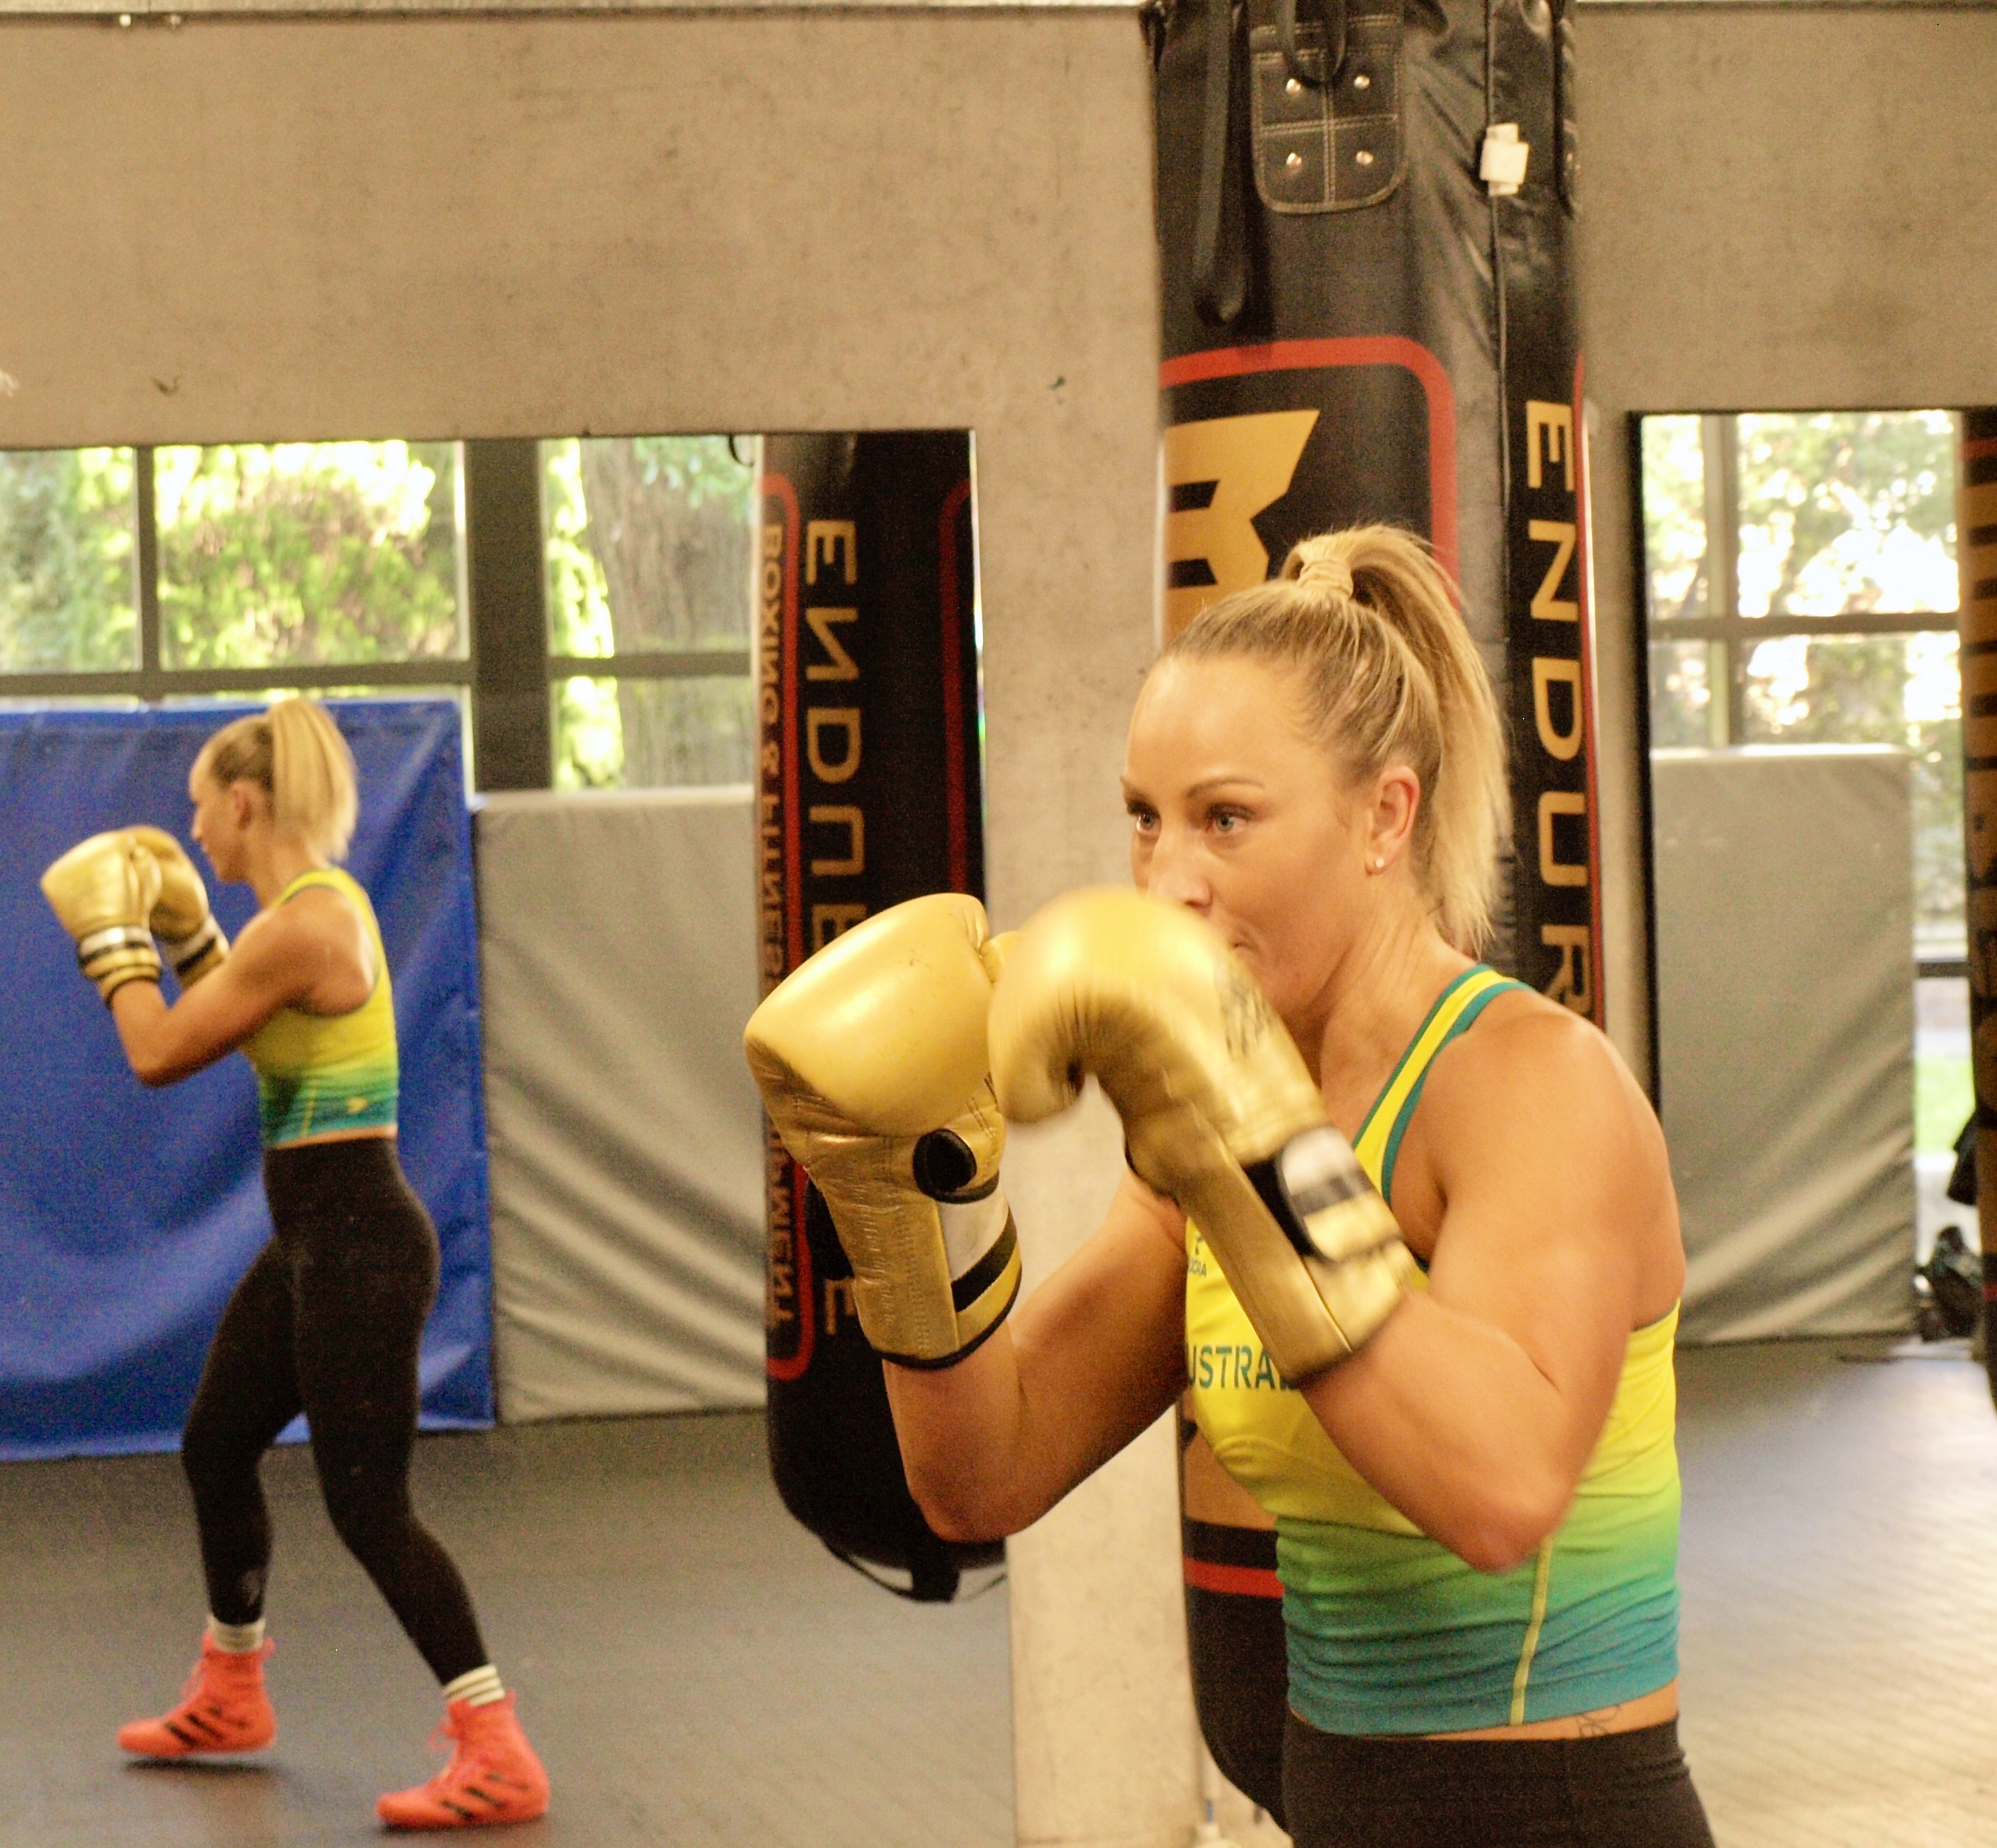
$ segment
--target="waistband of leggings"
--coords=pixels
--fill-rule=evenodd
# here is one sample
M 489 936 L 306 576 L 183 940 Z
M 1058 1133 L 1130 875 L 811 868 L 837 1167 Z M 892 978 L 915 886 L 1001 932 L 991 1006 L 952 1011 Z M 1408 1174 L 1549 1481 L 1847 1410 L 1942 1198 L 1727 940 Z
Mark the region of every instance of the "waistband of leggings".
M 1675 1717 L 1647 1727 L 1577 1738 L 1474 1739 L 1423 1736 L 1350 1736 L 1321 1732 L 1292 1712 L 1287 1718 L 1292 1743 L 1321 1759 L 1333 1760 L 1354 1767 L 1401 1766 L 1425 1760 L 1467 1767 L 1473 1761 L 1521 1767 L 1583 1760 L 1606 1771 L 1673 1762 L 1681 1756 Z
M 397 1138 L 383 1136 L 292 1144 L 264 1150 L 264 1174 L 267 1196 L 279 1226 L 292 1216 L 335 1206 L 350 1207 L 363 1202 L 384 1203 L 396 1200 L 409 1191 L 399 1162 Z

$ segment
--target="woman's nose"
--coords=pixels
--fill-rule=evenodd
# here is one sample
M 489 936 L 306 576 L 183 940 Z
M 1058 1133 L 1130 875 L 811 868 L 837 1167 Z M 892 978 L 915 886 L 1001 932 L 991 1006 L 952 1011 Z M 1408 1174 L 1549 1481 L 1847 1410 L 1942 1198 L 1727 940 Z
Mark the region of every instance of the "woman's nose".
M 1195 863 L 1188 843 L 1176 838 L 1169 829 L 1161 836 L 1152 853 L 1146 889 L 1150 895 L 1204 914 L 1212 898 L 1210 886 Z

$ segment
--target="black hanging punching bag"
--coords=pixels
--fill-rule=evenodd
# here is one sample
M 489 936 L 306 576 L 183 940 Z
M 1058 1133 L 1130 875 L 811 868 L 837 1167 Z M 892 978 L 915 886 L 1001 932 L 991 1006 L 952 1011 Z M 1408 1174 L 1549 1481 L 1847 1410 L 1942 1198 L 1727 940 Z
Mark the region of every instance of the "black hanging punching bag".
M 1183 1569 L 1192 1679 L 1198 1719 L 1215 1763 L 1223 1775 L 1282 1826 L 1286 1826 L 1281 1781 L 1283 1736 L 1288 1701 L 1286 1648 L 1274 1522 L 1224 1471 L 1205 1438 L 1181 1408 L 1179 1421 Z
M 1167 630 L 1174 633 L 1210 601 L 1271 575 L 1296 540 L 1333 526 L 1387 520 L 1423 534 L 1453 578 L 1509 721 L 1515 820 L 1493 962 L 1599 1022 L 1599 888 L 1580 362 L 1571 250 L 1577 171 L 1570 0 L 1169 0 L 1157 24 L 1157 196 L 1162 262 Z M 1194 1518 L 1188 1507 L 1186 1574 L 1194 1669 L 1231 1657 L 1233 1688 L 1195 1689 L 1216 1761 L 1258 1777 L 1281 1757 L 1280 1614 L 1265 1567 L 1268 1536 Z M 1280 1791 L 1243 1786 L 1268 1808 Z
M 1578 320 L 1571 254 L 1575 167 L 1571 18 L 1541 1 L 1247 0 L 1246 9 L 1181 0 L 1168 14 L 1159 44 L 1157 194 L 1163 260 L 1168 629 L 1174 632 L 1212 599 L 1268 576 L 1295 540 L 1323 529 L 1377 519 L 1421 532 L 1462 588 L 1465 615 L 1509 711 L 1516 815 L 1508 902 L 1494 960 L 1599 1021 L 1599 909 Z
M 983 893 L 981 757 L 969 436 L 961 431 L 764 438 L 757 564 L 759 919 L 764 991 L 836 936 L 875 912 L 926 892 Z M 766 1122 L 767 1435 L 774 1482 L 788 1509 L 847 1563 L 908 1575 L 904 1595 L 928 1602 L 954 1598 L 963 1569 L 998 1564 L 1003 1546 L 947 1544 L 930 1529 L 908 1491 L 878 1360 L 854 1315 L 851 1274 L 823 1200 Z

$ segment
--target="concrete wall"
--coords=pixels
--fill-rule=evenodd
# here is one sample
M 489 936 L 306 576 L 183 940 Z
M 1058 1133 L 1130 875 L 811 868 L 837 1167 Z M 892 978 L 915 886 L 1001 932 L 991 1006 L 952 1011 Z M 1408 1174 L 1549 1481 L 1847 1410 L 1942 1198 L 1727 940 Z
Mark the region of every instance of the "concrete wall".
M 1584 6 L 1578 17 L 1585 166 L 1581 242 L 1588 396 L 1600 412 L 1593 428 L 1594 533 L 1602 692 L 1606 971 L 1612 1029 L 1629 1056 L 1648 1057 L 1635 697 L 1643 615 L 1636 602 L 1629 414 L 1642 412 L 1951 406 L 1997 402 L 1997 225 L 1983 208 L 1997 164 L 1997 10 L 1616 5 Z

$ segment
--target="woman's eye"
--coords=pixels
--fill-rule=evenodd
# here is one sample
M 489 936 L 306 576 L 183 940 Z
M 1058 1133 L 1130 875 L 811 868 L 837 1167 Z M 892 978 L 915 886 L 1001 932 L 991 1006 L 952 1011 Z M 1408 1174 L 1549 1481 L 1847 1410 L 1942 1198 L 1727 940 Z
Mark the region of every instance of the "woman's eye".
M 1216 832 L 1223 834 L 1232 834 L 1245 826 L 1249 818 L 1239 809 L 1218 809 L 1209 815 L 1209 825 Z
M 1127 812 L 1136 829 L 1141 833 L 1155 831 L 1157 821 L 1156 812 L 1142 805 L 1133 804 L 1127 805 Z

